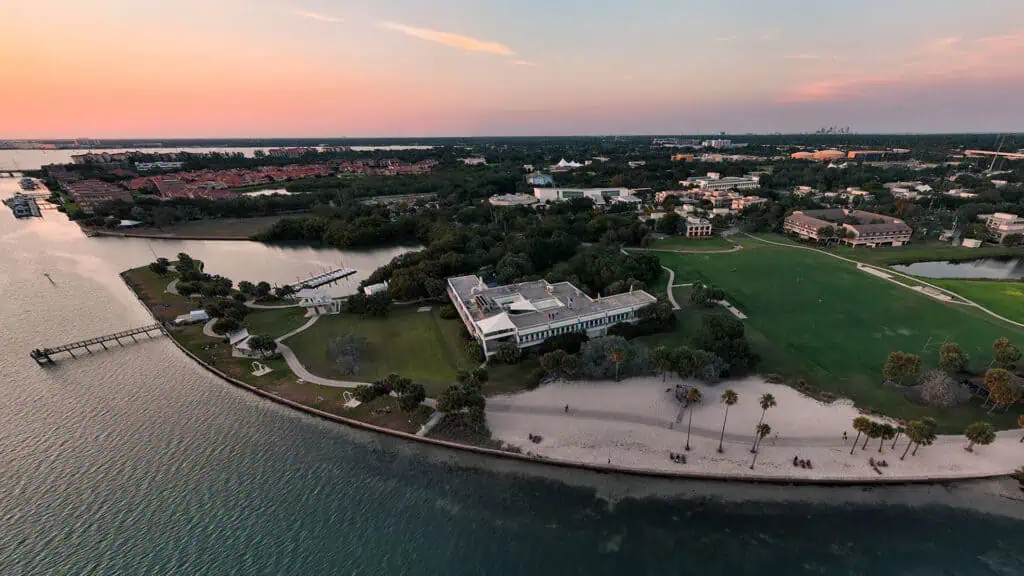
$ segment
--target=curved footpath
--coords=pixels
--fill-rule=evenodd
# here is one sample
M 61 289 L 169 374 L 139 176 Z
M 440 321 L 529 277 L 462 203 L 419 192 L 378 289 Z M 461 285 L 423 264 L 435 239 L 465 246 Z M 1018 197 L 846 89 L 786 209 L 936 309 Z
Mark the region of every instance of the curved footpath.
M 744 468 L 728 473 L 697 469 L 668 470 L 637 466 L 619 465 L 604 461 L 590 462 L 506 451 L 434 439 L 421 434 L 412 434 L 378 426 L 320 410 L 291 400 L 236 379 L 203 361 L 172 337 L 168 339 L 188 357 L 213 374 L 229 383 L 271 400 L 322 418 L 362 429 L 454 450 L 567 468 L 653 477 L 789 484 L 850 485 L 880 484 L 939 483 L 955 480 L 966 480 L 1007 476 L 1005 471 L 986 473 L 946 473 L 941 476 L 893 477 L 882 476 L 876 477 L 826 474 L 807 470 L 794 473 L 768 469 L 748 470 Z M 289 368 L 306 381 L 326 386 L 349 388 L 366 383 L 334 380 L 313 375 L 300 363 L 292 350 L 281 342 L 307 329 L 317 322 L 314 316 L 302 326 L 276 340 Z M 574 409 L 569 417 L 606 423 L 625 423 L 642 427 L 664 429 L 666 422 L 655 418 L 643 418 L 628 414 L 595 410 L 579 411 Z M 558 408 L 524 408 L 505 404 L 498 397 L 488 401 L 488 412 L 498 415 L 504 413 L 530 413 L 556 418 L 562 417 Z M 693 437 L 717 441 L 719 432 L 698 426 L 692 430 Z M 742 435 L 727 434 L 727 441 L 737 443 L 750 441 Z M 959 436 L 940 437 L 938 441 L 943 444 L 964 441 Z M 792 443 L 795 448 L 813 444 L 814 439 L 803 439 L 802 444 Z M 424 404 L 436 406 L 434 399 L 427 399 Z M 204 335 L 211 326 L 211 321 L 204 325 Z M 790 442 L 782 442 L 781 446 L 788 446 Z M 827 442 L 823 437 L 816 442 Z
M 1018 322 L 1002 316 L 959 294 L 916 277 L 896 271 L 886 266 L 884 272 L 910 280 L 937 290 L 961 301 L 967 305 L 974 307 L 998 319 L 1013 325 L 1024 328 L 1024 323 Z M 820 249 L 772 241 L 767 240 L 745 233 L 745 235 L 754 240 L 763 243 L 782 247 L 813 251 L 827 256 L 858 265 L 870 266 L 856 260 L 830 253 Z M 911 288 L 904 285 L 907 290 Z

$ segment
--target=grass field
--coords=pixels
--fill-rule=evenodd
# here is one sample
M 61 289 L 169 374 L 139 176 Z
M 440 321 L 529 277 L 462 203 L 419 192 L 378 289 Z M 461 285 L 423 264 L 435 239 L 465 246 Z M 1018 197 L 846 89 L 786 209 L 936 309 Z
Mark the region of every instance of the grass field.
M 373 382 L 395 372 L 421 383 L 427 388 L 428 396 L 435 397 L 446 387 L 455 381 L 457 370 L 470 369 L 477 365 L 464 353 L 459 321 L 441 319 L 436 305 L 431 312 L 417 312 L 415 307 L 396 307 L 384 318 L 365 318 L 344 314 L 323 317 L 310 328 L 285 341 L 308 370 L 323 377 Z M 367 350 L 360 372 L 356 375 L 343 375 L 325 350 L 330 339 L 344 333 L 357 334 L 367 339 Z
M 250 334 L 268 335 L 276 338 L 284 335 L 300 327 L 309 319 L 305 317 L 306 309 L 299 307 L 270 310 L 251 310 L 245 319 L 244 323 Z
M 656 240 L 648 247 L 652 249 L 665 250 L 727 250 L 733 247 L 732 243 L 726 239 L 719 236 L 715 236 L 708 238 L 688 238 L 680 236 L 674 236 Z
M 707 281 L 724 289 L 729 300 L 748 316 L 746 323 L 750 340 L 762 358 L 760 372 L 777 373 L 792 378 L 802 378 L 821 389 L 849 397 L 861 407 L 900 417 L 915 417 L 937 413 L 907 401 L 900 390 L 881 386 L 880 371 L 887 355 L 896 349 L 920 354 L 926 367 L 936 365 L 939 346 L 944 342 L 958 342 L 979 365 L 989 362 L 992 341 L 1002 336 L 1024 343 L 1024 329 L 1014 327 L 970 308 L 943 303 L 859 271 L 855 265 L 809 251 L 767 245 L 748 238 L 740 238 L 744 249 L 736 253 L 708 255 L 658 253 L 662 263 L 676 271 L 676 282 Z M 964 406 L 939 413 L 945 429 L 961 431 L 966 424 L 984 415 L 976 406 Z M 682 328 L 674 335 L 679 343 L 685 343 L 692 328 L 686 326 L 699 320 L 687 310 L 680 311 Z M 1011 413 L 993 416 L 1004 427 L 1012 427 L 1017 417 Z M 671 336 L 660 336 L 660 343 L 673 344 Z
M 947 289 L 974 301 L 1000 315 L 1019 322 L 1024 322 L 1024 281 L 997 281 L 929 279 L 929 282 Z
M 260 232 L 264 231 L 283 218 L 301 216 L 302 214 L 283 215 L 233 219 L 209 219 L 184 222 L 159 228 L 145 227 L 138 227 L 123 233 L 118 231 L 113 235 L 138 236 L 160 238 L 200 238 L 245 240 Z

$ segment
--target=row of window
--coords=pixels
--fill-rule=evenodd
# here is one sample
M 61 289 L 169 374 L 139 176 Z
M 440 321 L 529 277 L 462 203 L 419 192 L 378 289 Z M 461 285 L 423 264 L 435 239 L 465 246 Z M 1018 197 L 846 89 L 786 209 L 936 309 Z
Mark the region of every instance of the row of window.
M 572 325 L 560 327 L 549 330 L 521 335 L 519 339 L 521 344 L 544 340 L 551 337 L 563 334 L 585 330 L 605 325 L 610 325 L 629 320 L 634 317 L 634 312 L 625 312 L 603 318 L 590 320 Z

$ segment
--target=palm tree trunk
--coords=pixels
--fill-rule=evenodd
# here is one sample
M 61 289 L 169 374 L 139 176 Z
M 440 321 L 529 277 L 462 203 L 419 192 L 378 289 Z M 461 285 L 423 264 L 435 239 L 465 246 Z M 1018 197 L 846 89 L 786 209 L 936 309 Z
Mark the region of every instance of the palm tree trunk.
M 756 453 L 757 446 L 758 442 L 758 433 L 760 426 L 763 422 L 763 419 L 766 413 L 766 409 L 764 409 L 758 423 L 757 427 L 755 427 L 755 433 L 751 450 L 751 453 Z
M 901 460 L 905 459 L 905 457 L 910 448 L 910 447 L 913 443 L 912 439 L 911 441 L 908 441 L 908 444 L 904 452 L 901 456 Z
M 970 441 L 967 447 L 966 446 L 966 450 L 970 452 L 973 451 L 973 447 L 975 443 L 974 441 Z
M 617 362 L 615 362 L 615 381 L 617 382 L 619 379 L 619 363 Z
M 917 451 L 920 446 L 920 444 L 916 444 L 914 449 L 912 453 L 911 454 L 912 456 L 916 456 Z
M 866 449 L 866 446 L 869 440 L 870 440 L 870 436 L 866 436 L 865 442 L 862 447 L 862 450 Z
M 1023 434 L 1019 441 L 1020 443 L 1024 443 L 1024 436 Z M 724 431 L 724 427 L 723 425 L 723 429 Z
M 685 447 L 685 450 L 688 451 L 691 449 L 689 444 L 692 426 L 692 421 L 693 409 L 691 408 L 688 422 L 687 439 Z
M 724 435 L 727 419 L 729 407 L 727 404 L 727 406 L 723 420 L 723 424 L 721 433 L 720 438 L 720 445 L 717 452 L 721 453 L 724 452 L 723 444 L 724 442 Z M 1022 436 L 1022 442 L 1024 442 L 1024 436 Z
M 755 450 L 754 454 L 750 468 L 752 471 L 754 468 L 754 464 L 756 461 L 756 459 L 758 454 Z
M 892 444 L 891 449 L 895 449 L 897 442 L 901 434 L 902 433 L 897 432 L 896 436 L 895 436 Z
M 884 445 L 885 440 L 884 436 L 880 441 L 880 446 L 878 452 L 881 453 Z
M 855 439 L 855 441 L 851 448 L 850 456 L 851 454 L 852 456 L 859 440 L 859 435 L 860 437 L 861 433 L 859 430 L 857 436 Z

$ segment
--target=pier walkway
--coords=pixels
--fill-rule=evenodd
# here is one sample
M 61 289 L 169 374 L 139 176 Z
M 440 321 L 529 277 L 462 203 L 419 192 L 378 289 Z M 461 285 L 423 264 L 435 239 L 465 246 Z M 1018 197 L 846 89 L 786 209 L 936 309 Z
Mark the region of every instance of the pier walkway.
M 80 354 L 83 350 L 91 354 L 93 350 L 89 346 L 101 345 L 103 349 L 107 349 L 107 343 L 116 342 L 122 346 L 121 340 L 130 338 L 137 342 L 137 336 L 144 335 L 151 337 L 164 333 L 163 324 L 155 323 L 149 325 L 92 338 L 58 346 L 32 350 L 30 355 L 39 365 L 55 363 L 54 356 L 65 352 L 75 359 L 77 350 Z
M 296 291 L 307 288 L 314 288 L 341 280 L 356 273 L 357 269 L 341 268 L 322 273 L 304 280 L 300 280 L 290 286 Z

